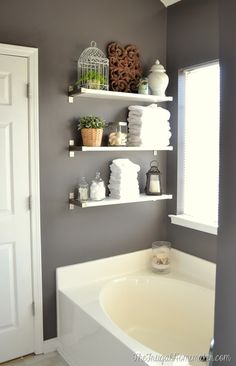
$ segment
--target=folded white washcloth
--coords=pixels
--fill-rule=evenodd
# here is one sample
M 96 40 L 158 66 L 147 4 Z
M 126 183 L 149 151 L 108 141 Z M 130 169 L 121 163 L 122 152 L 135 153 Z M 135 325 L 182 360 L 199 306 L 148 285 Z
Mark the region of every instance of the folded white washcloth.
M 138 176 L 137 172 L 135 175 L 125 175 L 115 174 L 112 172 L 110 176 L 110 183 L 113 183 L 117 184 L 122 183 L 131 184 L 138 181 Z
M 154 124 L 150 126 L 150 127 L 146 125 L 140 126 L 133 126 L 129 128 L 129 134 L 133 133 L 134 132 L 143 133 L 147 134 L 152 135 L 155 133 L 164 133 L 169 131 L 167 124 L 166 127 L 160 127 L 159 129 L 159 126 L 155 124 Z
M 152 126 L 159 126 L 159 128 L 170 128 L 170 124 L 168 120 L 159 120 L 155 118 L 145 118 L 133 117 L 129 116 L 127 119 L 128 123 L 128 127 L 130 128 L 135 125 L 141 128 L 142 127 L 147 126 L 147 128 L 152 128 Z
M 148 124 L 152 122 L 152 121 L 156 121 L 155 118 L 151 117 L 140 117 L 128 116 L 127 120 L 129 123 L 129 125 L 135 124 L 139 125 Z
M 121 177 L 113 176 L 111 175 L 110 177 L 109 184 L 120 185 L 131 185 L 133 186 L 138 184 L 138 178 L 136 177 Z
M 154 119 L 152 120 L 149 119 L 146 123 L 144 119 L 144 121 L 139 118 L 136 118 L 130 117 L 126 120 L 130 123 L 128 125 L 129 129 L 133 127 L 144 128 L 151 128 L 155 126 L 156 126 L 161 129 L 162 128 L 166 128 L 170 129 L 170 122 L 166 120 L 159 121 Z
M 136 181 L 136 184 L 120 184 L 110 183 L 108 184 L 108 188 L 111 190 L 122 191 L 133 190 L 137 190 L 139 189 L 139 185 Z
M 133 105 L 134 106 L 129 106 L 129 114 L 134 115 L 140 116 L 147 115 L 156 115 L 157 118 L 161 120 L 169 120 L 171 115 L 169 111 L 166 109 L 161 107 L 157 107 L 157 105 L 156 104 L 152 104 L 146 107 Z
M 169 114 L 163 115 L 165 114 L 161 115 L 160 113 L 156 112 L 150 112 L 141 114 L 134 112 L 129 112 L 128 117 L 128 118 L 133 119 L 138 119 L 144 121 L 152 120 L 161 121 L 169 121 L 170 117 Z
M 128 107 L 129 111 L 134 111 L 138 113 L 143 113 L 147 111 L 154 111 L 158 109 L 157 105 L 153 103 L 148 106 L 132 105 Z
M 164 138 L 160 139 L 156 138 L 152 139 L 131 138 L 129 138 L 128 141 L 129 146 L 145 146 L 150 148 L 151 147 L 162 147 L 169 146 L 170 142 L 170 139 L 168 138 Z
M 123 166 L 121 162 L 115 162 L 115 160 L 114 159 L 112 163 L 110 166 L 111 171 L 114 172 L 122 174 L 123 173 L 131 174 L 140 171 L 140 166 L 131 162 L 130 163 L 130 164 L 124 162 Z M 118 160 L 120 159 L 115 159 Z M 120 160 L 122 160 L 121 158 Z
M 119 168 L 125 168 L 123 169 L 128 168 L 126 169 L 130 168 L 134 168 L 138 171 L 140 170 L 140 166 L 136 164 L 135 164 L 131 161 L 128 159 L 114 159 L 111 163 Z
M 120 171 L 120 170 L 113 167 L 110 167 L 111 172 L 111 176 L 114 178 L 119 179 L 128 179 L 132 180 L 137 178 L 138 176 L 138 172 L 136 170 L 124 171 Z
M 141 147 L 142 146 L 141 142 L 136 142 L 128 141 L 128 146 L 133 147 Z
M 146 141 L 150 140 L 150 141 L 155 139 L 159 140 L 168 138 L 169 139 L 172 135 L 173 134 L 169 131 L 163 131 L 161 132 L 157 131 L 153 131 L 153 133 L 151 134 L 147 131 L 144 130 L 140 132 L 136 131 L 132 131 L 132 132 L 128 134 L 128 140 L 133 140 L 131 139 L 138 140 L 136 139 L 148 140 Z
M 140 136 L 131 135 L 129 136 L 128 137 L 128 141 L 131 142 L 141 142 L 142 140 Z

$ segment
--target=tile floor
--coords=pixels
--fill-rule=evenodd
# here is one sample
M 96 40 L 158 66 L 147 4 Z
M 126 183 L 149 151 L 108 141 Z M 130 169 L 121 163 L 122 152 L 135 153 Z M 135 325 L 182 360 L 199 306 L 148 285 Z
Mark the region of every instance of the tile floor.
M 38 356 L 31 355 L 27 356 L 5 363 L 1 364 L 1 366 L 68 366 L 68 365 L 62 358 L 58 353 L 54 352 L 53 353 L 49 353 L 45 355 L 36 355 Z

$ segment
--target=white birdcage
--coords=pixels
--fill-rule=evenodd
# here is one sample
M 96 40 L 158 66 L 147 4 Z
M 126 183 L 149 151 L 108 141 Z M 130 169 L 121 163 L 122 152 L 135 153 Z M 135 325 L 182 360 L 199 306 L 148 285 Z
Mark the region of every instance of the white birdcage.
M 91 46 L 85 49 L 80 56 L 78 62 L 78 83 L 79 87 L 83 87 L 85 88 L 92 89 L 109 90 L 109 60 L 101 50 L 96 47 L 96 42 L 92 41 Z

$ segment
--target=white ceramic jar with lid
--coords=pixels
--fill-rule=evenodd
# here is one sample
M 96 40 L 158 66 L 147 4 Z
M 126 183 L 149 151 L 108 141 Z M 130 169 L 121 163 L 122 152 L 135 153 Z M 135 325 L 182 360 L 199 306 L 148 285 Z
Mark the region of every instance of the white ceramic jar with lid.
M 151 67 L 150 73 L 148 77 L 148 82 L 151 89 L 153 95 L 161 96 L 165 96 L 165 92 L 169 83 L 169 78 L 167 74 L 164 72 L 166 71 L 164 67 L 160 64 L 159 60 L 156 60 L 155 64 Z

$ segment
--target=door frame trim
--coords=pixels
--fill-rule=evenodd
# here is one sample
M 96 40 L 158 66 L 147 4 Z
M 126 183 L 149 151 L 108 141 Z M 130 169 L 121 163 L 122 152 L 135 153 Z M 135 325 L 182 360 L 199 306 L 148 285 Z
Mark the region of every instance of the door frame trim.
M 27 58 L 28 64 L 28 79 L 30 87 L 29 96 L 29 163 L 30 182 L 31 205 L 30 218 L 31 216 L 31 247 L 32 269 L 33 300 L 35 309 L 34 324 L 34 352 L 38 354 L 43 352 L 43 324 L 42 279 L 41 245 L 41 234 L 40 211 L 40 185 L 39 162 L 39 117 L 38 94 L 38 49 L 36 48 L 13 45 L 5 44 L 0 43 L 0 54 L 5 55 L 22 57 Z

